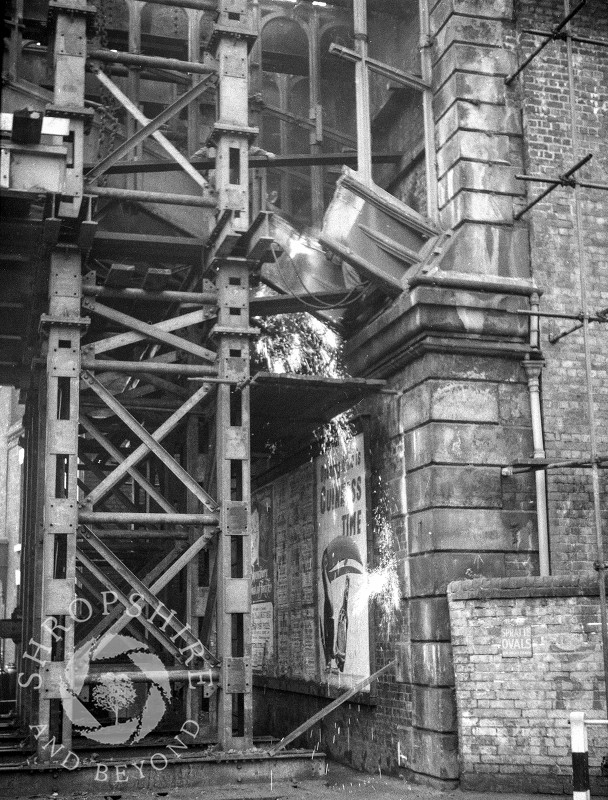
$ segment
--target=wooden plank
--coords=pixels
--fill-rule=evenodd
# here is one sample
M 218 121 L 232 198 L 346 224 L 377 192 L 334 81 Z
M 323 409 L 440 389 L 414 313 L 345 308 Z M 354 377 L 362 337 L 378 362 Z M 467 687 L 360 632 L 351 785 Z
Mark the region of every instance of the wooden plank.
M 268 755 L 272 757 L 282 750 L 301 735 L 336 709 L 366 687 L 372 682 L 391 669 L 396 666 L 397 662 L 395 659 L 366 678 L 357 683 L 349 690 L 341 695 L 326 707 L 322 709 L 281 740 L 277 745 L 268 751 Z

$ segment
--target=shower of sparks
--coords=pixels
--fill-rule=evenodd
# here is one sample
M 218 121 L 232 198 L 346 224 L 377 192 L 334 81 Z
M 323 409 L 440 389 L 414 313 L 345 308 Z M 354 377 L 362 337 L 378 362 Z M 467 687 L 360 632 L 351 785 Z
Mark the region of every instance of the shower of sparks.
M 321 454 L 328 456 L 330 465 L 340 462 L 345 457 L 354 453 L 355 445 L 355 430 L 351 420 L 349 412 L 345 412 L 336 416 L 328 423 L 315 431 L 315 435 L 320 445 Z
M 366 571 L 367 582 L 358 595 L 358 602 L 363 603 L 373 601 L 381 613 L 380 624 L 388 633 L 395 621 L 397 611 L 400 604 L 400 595 L 397 565 L 397 546 L 396 537 L 391 524 L 388 501 L 382 492 L 373 513 L 373 535 L 378 558 L 377 566 Z

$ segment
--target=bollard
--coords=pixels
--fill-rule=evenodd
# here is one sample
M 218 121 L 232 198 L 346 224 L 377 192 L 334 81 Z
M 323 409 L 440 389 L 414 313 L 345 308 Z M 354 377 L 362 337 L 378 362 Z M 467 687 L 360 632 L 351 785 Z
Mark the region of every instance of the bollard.
M 590 800 L 589 764 L 588 757 L 588 746 L 587 733 L 585 721 L 585 712 L 572 712 L 570 715 L 572 762 L 573 774 L 573 800 Z

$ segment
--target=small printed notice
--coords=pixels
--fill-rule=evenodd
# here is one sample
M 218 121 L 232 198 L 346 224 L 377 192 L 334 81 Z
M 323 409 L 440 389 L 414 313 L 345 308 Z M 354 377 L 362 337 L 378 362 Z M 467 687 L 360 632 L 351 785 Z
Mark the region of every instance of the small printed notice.
M 501 640 L 501 649 L 503 657 L 532 657 L 532 637 L 531 626 L 513 625 L 502 627 Z

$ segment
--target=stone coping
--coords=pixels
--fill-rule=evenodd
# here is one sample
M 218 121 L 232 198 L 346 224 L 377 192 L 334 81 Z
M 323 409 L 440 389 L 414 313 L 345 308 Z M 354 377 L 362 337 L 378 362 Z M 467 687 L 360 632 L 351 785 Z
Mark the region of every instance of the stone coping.
M 511 578 L 486 578 L 467 580 L 453 581 L 447 587 L 448 599 L 452 601 L 480 599 L 498 599 L 556 597 L 599 596 L 598 576 L 594 573 L 585 573 L 577 576 L 566 576 L 560 575 L 545 577 L 538 576 Z

